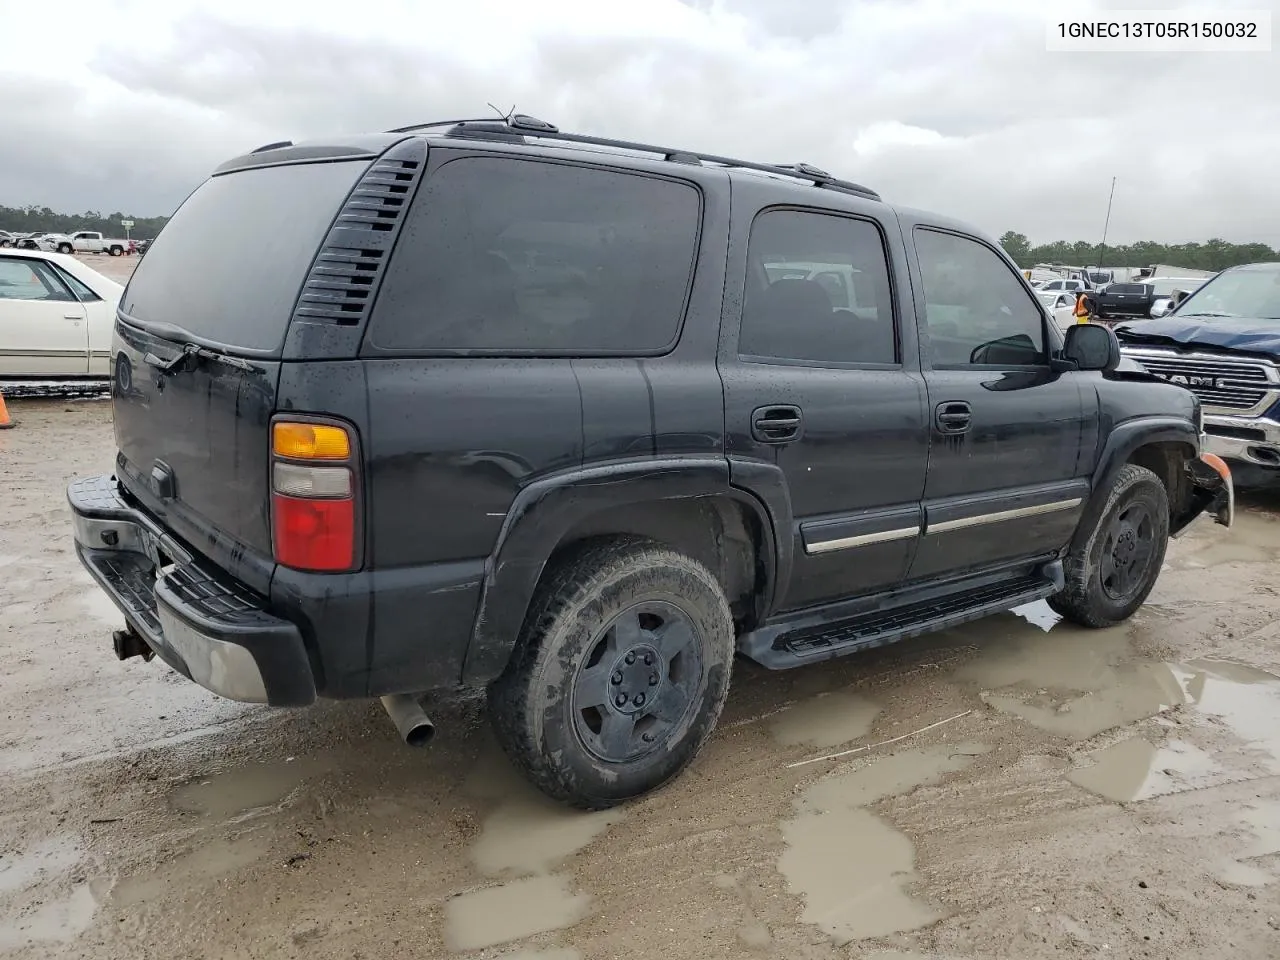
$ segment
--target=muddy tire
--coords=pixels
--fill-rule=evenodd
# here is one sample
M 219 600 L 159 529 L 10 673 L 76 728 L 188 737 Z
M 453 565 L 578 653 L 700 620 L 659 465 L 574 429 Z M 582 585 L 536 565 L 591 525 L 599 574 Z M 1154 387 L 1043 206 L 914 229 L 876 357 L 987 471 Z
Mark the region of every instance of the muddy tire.
M 1082 543 L 1073 547 L 1064 560 L 1066 587 L 1048 600 L 1050 607 L 1067 619 L 1088 628 L 1108 627 L 1128 619 L 1145 601 L 1161 572 L 1169 538 L 1169 505 L 1165 486 L 1151 470 L 1129 463 L 1119 471 L 1108 493 L 1105 505 L 1093 529 Z
M 532 603 L 510 664 L 489 689 L 489 714 L 498 739 L 509 757 L 533 784 L 553 798 L 583 809 L 604 809 L 653 790 L 675 777 L 691 762 L 712 731 L 726 699 L 735 644 L 733 625 L 726 598 L 712 573 L 687 556 L 650 541 L 629 539 L 596 542 L 577 551 L 548 572 Z

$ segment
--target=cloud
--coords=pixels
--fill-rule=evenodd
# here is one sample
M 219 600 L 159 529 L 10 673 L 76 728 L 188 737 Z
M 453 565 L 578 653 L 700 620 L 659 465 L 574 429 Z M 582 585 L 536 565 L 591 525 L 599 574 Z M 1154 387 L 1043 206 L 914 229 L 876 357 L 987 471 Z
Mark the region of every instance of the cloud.
M 1178 241 L 1215 236 L 1280 245 L 1280 185 L 1270 172 L 1280 145 L 1279 63 L 1268 54 L 1064 54 L 1045 51 L 1045 18 L 1060 6 L 1026 0 L 726 0 L 549 0 L 534 4 L 484 0 L 455 4 L 398 0 L 363 0 L 355 17 L 348 0 L 104 1 L 76 7 L 60 26 L 65 49 L 54 59 L 39 45 L 16 44 L 0 65 L 0 117 L 4 117 L 0 203 L 167 213 L 220 161 L 265 142 L 382 129 L 419 120 L 488 114 L 487 102 L 528 112 L 570 129 L 781 162 L 803 160 L 875 188 L 888 200 L 968 219 L 994 234 L 1015 228 L 1039 241 L 1098 237 L 1112 177 L 1118 177 L 1110 238 Z M 5 12 L 14 36 L 44 35 L 50 7 L 30 4 Z M 1107 1 L 1072 9 L 1142 8 L 1142 0 Z M 1280 0 L 1246 0 L 1238 8 L 1276 7 Z

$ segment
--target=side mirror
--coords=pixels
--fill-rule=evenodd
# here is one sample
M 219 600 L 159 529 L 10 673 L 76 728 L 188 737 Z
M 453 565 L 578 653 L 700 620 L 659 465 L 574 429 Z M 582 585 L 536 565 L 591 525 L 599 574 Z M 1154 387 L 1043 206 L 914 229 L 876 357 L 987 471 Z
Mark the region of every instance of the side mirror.
M 1122 359 L 1119 342 L 1114 332 L 1109 328 L 1098 324 L 1072 324 L 1067 328 L 1062 355 L 1066 360 L 1073 361 L 1079 370 L 1110 372 L 1117 368 Z
M 1150 311 L 1150 318 L 1160 318 L 1168 314 L 1173 308 L 1174 304 L 1171 298 L 1162 298 L 1155 301 Z

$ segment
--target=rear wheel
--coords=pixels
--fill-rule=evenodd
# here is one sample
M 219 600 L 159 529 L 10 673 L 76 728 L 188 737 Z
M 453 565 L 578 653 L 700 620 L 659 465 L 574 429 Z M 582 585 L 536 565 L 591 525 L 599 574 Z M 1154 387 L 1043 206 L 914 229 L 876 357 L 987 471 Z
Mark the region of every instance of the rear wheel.
M 734 645 L 733 625 L 726 599 L 713 575 L 693 559 L 652 542 L 630 540 L 599 543 L 578 552 L 553 570 L 535 598 L 511 664 L 489 690 L 490 716 L 499 740 L 512 760 L 538 788 L 554 798 L 587 809 L 605 808 L 650 791 L 674 777 L 689 764 L 711 733 L 727 696 Z
M 1048 600 L 1051 607 L 1070 621 L 1093 629 L 1110 626 L 1128 619 L 1147 598 L 1163 566 L 1169 535 L 1169 505 L 1165 486 L 1151 470 L 1129 463 L 1119 471 L 1108 493 L 1107 501 L 1089 536 L 1069 553 L 1064 562 L 1066 582 L 1064 590 Z
M 69 254 L 73 252 L 72 244 L 64 243 L 60 243 L 57 247 L 57 252 L 64 254 Z
M 124 251 L 122 247 L 118 245 L 109 247 L 109 255 L 115 257 L 121 256 Z

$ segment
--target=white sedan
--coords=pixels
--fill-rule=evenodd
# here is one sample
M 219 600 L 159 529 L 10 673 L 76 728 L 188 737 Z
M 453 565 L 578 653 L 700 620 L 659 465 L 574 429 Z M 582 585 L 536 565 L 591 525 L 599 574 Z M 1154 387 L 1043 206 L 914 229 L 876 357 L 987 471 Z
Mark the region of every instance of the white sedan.
M 70 256 L 51 252 L 7 249 L 0 251 L 0 378 L 108 378 L 111 364 L 110 345 L 116 310 L 124 288 Z

